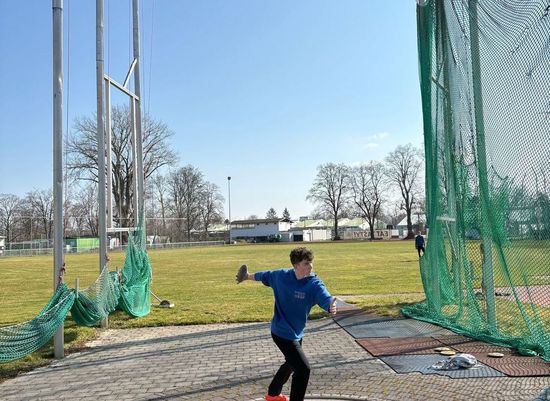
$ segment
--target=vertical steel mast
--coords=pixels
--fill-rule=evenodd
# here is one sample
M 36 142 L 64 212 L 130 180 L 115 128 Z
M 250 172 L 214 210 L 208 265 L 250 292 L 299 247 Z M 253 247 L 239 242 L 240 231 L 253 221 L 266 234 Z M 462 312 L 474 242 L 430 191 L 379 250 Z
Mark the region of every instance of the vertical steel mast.
M 54 292 L 61 283 L 63 263 L 63 156 L 62 147 L 63 137 L 62 114 L 63 110 L 62 107 L 63 73 L 62 69 L 63 61 L 63 0 L 52 0 L 53 28 L 53 182 L 54 208 L 54 241 L 53 282 Z M 64 324 L 62 323 L 54 336 L 54 354 L 55 358 L 63 358 L 64 354 Z
M 107 238 L 106 231 L 106 182 L 105 159 L 104 108 L 103 104 L 104 100 L 104 49 L 103 38 L 104 34 L 103 15 L 103 0 L 96 0 L 96 74 L 97 96 L 97 133 L 98 155 L 98 224 L 99 246 L 99 270 L 100 274 L 106 263 Z M 101 320 L 101 327 L 107 327 L 108 323 L 108 316 Z

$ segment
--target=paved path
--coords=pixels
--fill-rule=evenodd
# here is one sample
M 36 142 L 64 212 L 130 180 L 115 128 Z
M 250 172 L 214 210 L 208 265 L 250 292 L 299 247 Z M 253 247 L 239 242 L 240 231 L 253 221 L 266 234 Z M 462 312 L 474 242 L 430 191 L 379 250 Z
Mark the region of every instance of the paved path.
M 213 325 L 149 328 L 106 331 L 84 351 L 70 355 L 67 358 L 0 384 L 0 399 L 4 401 L 23 400 L 87 400 L 102 401 L 147 400 L 151 401 L 174 400 L 215 401 L 228 400 L 249 401 L 262 399 L 272 376 L 282 360 L 269 335 L 269 325 L 265 323 Z M 550 377 L 455 379 L 435 375 L 397 374 L 378 359 L 374 358 L 354 342 L 352 338 L 330 318 L 308 322 L 304 346 L 312 366 L 312 375 L 308 391 L 308 399 L 339 400 L 399 401 L 468 400 L 530 401 L 541 395 L 550 384 Z M 550 400 L 550 395 L 543 395 L 543 400 Z

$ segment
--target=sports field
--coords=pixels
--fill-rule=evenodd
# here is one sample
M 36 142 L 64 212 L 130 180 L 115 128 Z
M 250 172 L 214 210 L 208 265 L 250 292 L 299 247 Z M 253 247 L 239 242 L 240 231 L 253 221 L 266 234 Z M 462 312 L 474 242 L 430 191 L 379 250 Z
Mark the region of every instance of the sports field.
M 111 318 L 111 327 L 118 327 L 225 322 L 260 321 L 269 319 L 272 311 L 272 291 L 258 283 L 246 282 L 236 286 L 234 278 L 236 271 L 241 264 L 247 264 L 251 272 L 282 267 L 290 267 L 288 256 L 295 244 L 271 244 L 267 245 L 242 245 L 187 249 L 149 251 L 153 272 L 152 290 L 160 297 L 175 303 L 176 307 L 170 310 L 154 308 L 148 317 L 137 319 L 129 319 L 117 314 Z M 314 269 L 334 295 L 367 295 L 369 300 L 376 295 L 387 298 L 397 294 L 422 293 L 418 267 L 418 257 L 411 241 L 390 241 L 392 242 L 317 243 L 309 244 L 315 255 Z M 39 257 L 0 258 L 0 279 L 2 283 L 0 325 L 11 324 L 30 319 L 40 310 L 52 293 L 52 257 Z M 70 287 L 75 287 L 75 278 L 79 277 L 79 286 L 84 289 L 98 277 L 98 254 L 68 254 L 66 258 L 66 281 Z M 110 265 L 111 270 L 123 265 L 124 253 L 112 253 Z
M 246 282 L 236 285 L 235 274 L 240 264 L 247 264 L 251 272 L 282 267 L 290 267 L 289 252 L 297 244 L 274 244 L 264 245 L 253 244 L 149 251 L 153 272 L 152 290 L 160 297 L 176 304 L 174 309 L 153 308 L 149 316 L 135 319 L 117 311 L 109 316 L 110 327 L 117 328 L 165 325 L 199 324 L 219 322 L 235 322 L 268 321 L 272 315 L 273 303 L 271 290 L 257 282 Z M 332 294 L 357 303 L 379 313 L 397 314 L 402 305 L 423 299 L 417 255 L 412 241 L 391 241 L 387 242 L 333 242 L 307 244 L 315 253 L 314 270 L 325 283 Z M 0 294 L 0 326 L 10 325 L 32 319 L 52 295 L 53 258 L 49 256 L 0 258 L 0 280 L 2 287 Z M 98 276 L 98 254 L 67 254 L 66 259 L 66 283 L 74 288 L 76 276 L 82 289 L 88 287 Z M 0 365 L 0 378 L 12 376 L 15 371 L 47 362 L 52 350 L 46 346 L 42 351 L 16 362 Z M 98 333 L 96 329 L 75 326 L 69 314 L 66 321 L 65 335 L 67 348 L 75 348 Z M 111 253 L 110 270 L 123 266 L 124 253 Z M 324 313 L 317 307 L 312 312 L 313 317 Z

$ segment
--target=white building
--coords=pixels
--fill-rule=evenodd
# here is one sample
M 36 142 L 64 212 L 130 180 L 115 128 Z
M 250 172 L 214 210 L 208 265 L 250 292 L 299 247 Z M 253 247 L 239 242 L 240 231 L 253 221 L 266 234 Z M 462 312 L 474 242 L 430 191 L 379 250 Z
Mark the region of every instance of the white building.
M 426 230 L 426 218 L 425 214 L 419 213 L 412 213 L 411 216 L 412 228 L 415 233 L 420 229 L 424 234 Z M 396 227 L 399 233 L 399 237 L 402 238 L 406 237 L 408 233 L 407 224 L 407 218 L 405 217 Z
M 231 221 L 230 240 L 244 240 L 252 242 L 273 242 L 278 241 L 289 242 L 293 241 L 292 233 L 288 231 L 290 230 L 292 221 L 288 219 L 276 218 L 271 219 L 239 220 Z
M 278 218 L 274 219 L 236 220 L 231 222 L 231 231 L 230 235 L 231 241 L 242 240 L 249 242 L 287 242 L 302 241 L 306 242 L 315 241 L 326 241 L 332 239 L 333 224 L 333 220 L 313 219 L 300 218 L 300 220 L 295 222 L 286 219 Z M 363 218 L 343 218 L 338 221 L 340 237 L 344 239 L 370 239 L 370 231 L 368 223 Z M 375 238 L 380 239 L 389 239 L 397 237 L 397 230 L 388 230 L 383 222 L 376 221 Z

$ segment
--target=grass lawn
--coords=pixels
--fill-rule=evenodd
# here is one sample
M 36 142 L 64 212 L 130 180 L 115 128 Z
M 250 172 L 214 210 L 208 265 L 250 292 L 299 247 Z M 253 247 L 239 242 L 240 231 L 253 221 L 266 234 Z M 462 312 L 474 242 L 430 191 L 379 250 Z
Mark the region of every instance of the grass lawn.
M 273 302 L 271 290 L 257 282 L 245 282 L 237 286 L 234 277 L 240 264 L 247 264 L 251 272 L 282 267 L 290 267 L 289 252 L 297 244 L 244 245 L 149 251 L 153 271 L 152 290 L 161 298 L 175 303 L 175 309 L 152 308 L 150 315 L 135 320 L 118 311 L 109 316 L 110 328 L 235 322 L 268 321 L 272 316 Z M 309 244 L 315 254 L 314 269 L 333 295 L 341 296 L 379 313 L 396 314 L 404 304 L 413 303 L 423 298 L 417 257 L 412 241 L 388 241 L 384 242 L 358 242 L 318 243 Z M 53 257 L 34 257 L 0 258 L 0 279 L 2 283 L 0 325 L 9 325 L 32 319 L 52 295 Z M 66 258 L 66 281 L 71 288 L 78 276 L 80 288 L 88 287 L 98 276 L 98 254 L 68 254 Z M 41 351 L 15 362 L 0 365 L 0 378 L 10 376 L 18 370 L 46 363 L 51 356 L 51 345 Z M 75 326 L 69 316 L 66 321 L 66 348 L 77 348 L 96 334 L 98 330 Z M 112 253 L 110 265 L 111 270 L 123 265 L 124 253 Z M 312 314 L 318 316 L 323 312 L 317 307 Z

